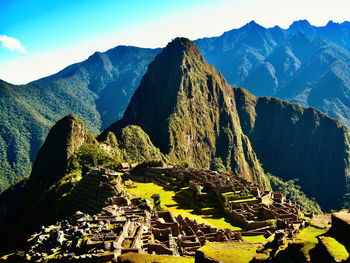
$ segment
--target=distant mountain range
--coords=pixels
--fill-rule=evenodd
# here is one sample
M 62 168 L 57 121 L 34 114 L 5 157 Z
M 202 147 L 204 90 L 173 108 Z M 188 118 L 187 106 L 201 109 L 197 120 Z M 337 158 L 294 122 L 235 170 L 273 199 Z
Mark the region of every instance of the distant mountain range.
M 350 84 L 350 37 L 350 22 L 345 22 L 338 24 L 331 21 L 324 27 L 317 27 L 310 25 L 308 21 L 304 20 L 295 22 L 286 30 L 276 26 L 272 28 L 264 28 L 253 21 L 239 29 L 226 32 L 221 37 L 198 39 L 196 43 L 208 62 L 214 65 L 225 77 L 231 85 L 246 88 L 257 96 L 273 96 L 292 102 L 296 102 L 307 107 L 314 107 L 334 118 L 341 120 L 346 126 L 350 128 L 350 102 L 349 98 Z
M 252 21 L 241 28 L 225 32 L 222 36 L 195 40 L 196 44 L 206 60 L 220 70 L 228 82 L 234 86 L 242 86 L 259 96 L 274 96 L 307 106 L 315 107 L 350 126 L 349 74 L 350 42 L 349 38 L 350 22 L 338 23 L 329 22 L 325 27 L 314 27 L 304 20 L 295 22 L 286 30 L 279 27 L 265 28 Z M 31 165 L 51 126 L 65 114 L 73 113 L 83 120 L 86 126 L 92 133 L 97 134 L 116 120 L 120 119 L 131 97 L 138 85 L 149 64 L 161 49 L 148 49 L 133 47 L 119 46 L 104 53 L 97 52 L 85 61 L 70 66 L 58 73 L 26 85 L 14 85 L 0 81 L 0 175 L 0 190 L 4 190 L 15 181 L 29 174 Z

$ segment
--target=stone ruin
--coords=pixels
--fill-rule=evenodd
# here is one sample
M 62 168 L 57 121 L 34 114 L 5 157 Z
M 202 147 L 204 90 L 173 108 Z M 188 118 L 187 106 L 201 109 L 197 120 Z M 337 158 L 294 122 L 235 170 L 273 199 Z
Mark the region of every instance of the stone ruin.
M 170 211 L 158 211 L 152 210 L 147 201 L 139 198 L 133 198 L 123 189 L 121 177 L 117 173 L 101 167 L 93 170 L 88 176 L 104 175 L 108 177 L 111 185 L 115 191 L 115 195 L 107 199 L 100 213 L 92 216 L 78 211 L 71 217 L 54 225 L 42 228 L 41 232 L 35 234 L 27 241 L 30 248 L 25 257 L 27 261 L 47 260 L 66 261 L 71 260 L 85 262 L 108 262 L 124 253 L 133 252 L 144 254 L 152 254 L 182 256 L 194 256 L 197 249 L 209 242 L 217 242 L 241 240 L 240 232 L 235 232 L 228 229 L 218 229 L 180 216 L 174 217 Z
M 261 190 L 257 185 L 242 178 L 231 174 L 219 173 L 215 171 L 175 167 L 174 167 L 172 168 L 146 168 L 140 169 L 134 173 L 138 179 L 147 180 L 168 187 L 169 183 L 174 187 L 178 186 L 178 190 L 184 189 L 180 187 L 187 186 L 196 192 L 196 194 L 204 198 L 208 196 L 216 196 L 217 201 L 219 202 L 223 211 L 235 221 L 239 223 L 249 230 L 259 229 L 267 227 L 271 224 L 271 220 L 275 220 L 279 223 L 288 224 L 299 224 L 303 222 L 299 212 L 300 208 L 296 203 L 289 200 L 280 192 L 266 191 Z M 187 185 L 182 182 L 188 182 Z

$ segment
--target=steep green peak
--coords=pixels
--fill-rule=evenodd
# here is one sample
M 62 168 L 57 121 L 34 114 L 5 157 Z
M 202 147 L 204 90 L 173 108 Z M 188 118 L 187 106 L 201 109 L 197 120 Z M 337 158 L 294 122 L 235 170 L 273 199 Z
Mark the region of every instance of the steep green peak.
M 135 92 L 121 120 L 112 125 L 99 136 L 99 140 L 105 140 L 109 130 L 116 134 L 120 133 L 121 129 L 129 125 L 139 125 L 146 133 L 150 135 L 154 144 L 164 153 L 169 152 L 169 133 L 168 128 L 169 116 L 175 113 L 177 106 L 184 103 L 183 97 L 189 99 L 193 98 L 195 93 L 206 93 L 209 91 L 203 87 L 208 87 L 210 94 L 215 87 L 219 88 L 229 86 L 223 78 L 213 67 L 208 65 L 201 54 L 193 41 L 185 38 L 175 38 L 158 54 L 150 65 L 139 86 Z M 151 133 L 159 135 L 153 137 Z
M 30 183 L 31 187 L 36 188 L 40 187 L 43 190 L 48 188 L 62 176 L 67 168 L 68 160 L 86 141 L 92 141 L 96 139 L 88 132 L 84 126 L 83 122 L 78 119 L 75 115 L 69 114 L 60 119 L 51 129 L 44 143 L 39 151 L 30 176 Z
M 194 42 L 184 38 L 176 38 L 163 49 L 149 66 L 138 88 L 135 92 L 126 110 L 122 119 L 114 124 L 99 137 L 100 140 L 108 140 L 108 131 L 115 133 L 121 146 L 119 135 L 127 125 L 138 125 L 148 136 L 135 145 L 155 145 L 167 158 L 172 163 L 186 164 L 192 167 L 203 168 L 209 168 L 214 158 L 221 158 L 222 162 L 226 169 L 240 175 L 246 179 L 255 182 L 265 189 L 269 189 L 269 184 L 250 144 L 249 140 L 242 132 L 238 118 L 234 94 L 231 86 L 226 81 L 223 76 L 205 61 Z M 134 126 L 130 126 L 129 132 L 133 136 L 126 136 L 126 149 L 130 149 L 128 156 L 137 155 L 137 150 L 141 147 L 135 147 L 133 134 L 141 134 Z
M 159 67 L 157 66 L 164 67 L 165 72 L 168 68 L 174 71 L 171 73 L 175 73 L 174 69 L 185 68 L 193 64 L 194 60 L 196 63 L 194 64 L 203 64 L 201 63 L 207 64 L 194 42 L 186 38 L 182 38 L 178 37 L 172 41 L 163 49 L 161 53 L 157 55 L 153 62 L 149 65 L 148 71 L 156 70 L 159 75 Z M 186 73 L 188 71 L 182 71 L 182 73 Z
M 199 57 L 202 57 L 201 54 L 198 49 L 194 42 L 186 38 L 181 37 L 177 37 L 172 41 L 164 48 L 163 52 L 176 52 L 183 53 L 187 55 L 195 55 Z

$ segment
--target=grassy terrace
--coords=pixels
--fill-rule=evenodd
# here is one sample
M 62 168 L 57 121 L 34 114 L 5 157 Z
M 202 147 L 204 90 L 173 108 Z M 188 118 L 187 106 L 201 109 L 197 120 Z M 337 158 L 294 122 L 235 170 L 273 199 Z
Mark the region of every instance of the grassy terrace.
M 253 236 L 242 236 L 243 240 L 249 242 L 256 243 L 260 243 L 265 241 L 267 239 L 263 236 L 265 235 L 257 235 Z
M 345 247 L 335 239 L 332 237 L 327 236 L 323 236 L 322 238 L 321 236 L 321 242 L 324 244 L 328 251 L 330 255 L 332 255 L 337 262 L 341 262 L 346 260 L 349 259 L 349 254 Z
M 200 248 L 199 251 L 202 251 L 206 257 L 219 262 L 231 263 L 235 263 L 237 262 L 242 263 L 246 263 L 250 262 L 253 258 L 256 252 L 256 250 L 259 244 L 244 242 L 226 242 L 218 243 L 214 242 L 206 245 Z
M 310 253 L 309 253 L 311 249 L 315 248 L 318 243 L 317 236 L 321 235 L 327 232 L 327 230 L 325 229 L 320 229 L 312 226 L 308 226 L 299 233 L 294 240 L 295 242 L 299 242 L 304 244 L 303 248 L 301 249 L 304 254 L 309 261 L 310 259 Z
M 174 200 L 175 192 L 166 190 L 164 188 L 153 183 L 144 183 L 134 182 L 135 188 L 129 188 L 125 187 L 126 191 L 135 196 L 140 197 L 146 199 L 152 200 L 151 196 L 154 194 L 159 194 L 161 201 L 161 205 L 164 209 L 172 212 L 175 216 L 180 214 L 184 217 L 188 217 L 190 219 L 195 220 L 200 223 L 204 223 L 219 228 L 228 228 L 234 230 L 241 230 L 241 228 L 233 225 L 228 222 L 223 216 L 209 215 L 201 215 L 195 214 L 193 210 L 181 207 L 179 203 Z M 126 182 L 130 183 L 131 181 Z

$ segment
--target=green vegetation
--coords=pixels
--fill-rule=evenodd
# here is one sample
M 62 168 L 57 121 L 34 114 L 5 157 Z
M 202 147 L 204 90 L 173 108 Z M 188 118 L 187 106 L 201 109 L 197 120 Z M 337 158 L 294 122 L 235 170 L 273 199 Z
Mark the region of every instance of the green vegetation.
M 320 238 L 321 242 L 323 243 L 330 254 L 336 261 L 337 262 L 341 262 L 347 260 L 349 257 L 349 253 L 345 247 L 345 246 L 340 243 L 335 239 L 333 237 L 327 236 L 323 236 L 321 237 Z
M 69 169 L 70 171 L 77 170 L 81 170 L 83 174 L 89 171 L 94 167 L 97 166 L 102 166 L 113 169 L 116 169 L 120 162 L 122 161 L 113 155 L 108 153 L 104 150 L 96 143 L 86 143 L 78 150 L 70 160 L 70 164 Z
M 313 197 L 323 210 L 338 209 L 344 205 L 341 201 L 348 190 L 346 177 L 349 167 L 348 163 L 343 160 L 350 160 L 350 152 L 346 149 L 350 147 L 349 132 L 339 121 L 333 119 L 313 108 L 305 108 L 297 104 L 267 97 L 257 98 L 244 89 L 234 88 L 238 113 L 243 132 L 248 136 L 255 152 L 265 171 L 281 178 L 286 181 L 297 178 L 300 186 L 308 198 Z M 320 210 L 315 203 L 307 200 L 295 186 L 295 182 L 290 182 L 289 186 L 296 188 L 289 193 L 292 198 L 300 196 L 299 201 L 305 208 L 316 211 Z
M 247 236 L 245 236 L 243 235 L 242 237 L 244 241 L 254 243 L 261 243 L 265 241 L 267 239 L 264 236 L 264 235 Z
M 190 257 L 180 257 L 161 255 L 153 255 L 145 254 L 131 253 L 127 253 L 118 257 L 121 262 L 134 263 L 147 263 L 151 262 L 166 263 L 194 263 L 194 258 Z
M 214 242 L 206 245 L 200 248 L 199 251 L 203 252 L 205 257 L 214 260 L 218 262 L 233 263 L 246 263 L 250 262 L 253 258 L 256 252 L 256 250 L 259 244 L 243 242 L 226 242 L 218 243 Z
M 222 75 L 206 62 L 193 42 L 184 38 L 177 38 L 163 49 L 156 57 L 150 65 L 121 120 L 112 125 L 100 138 L 107 137 L 108 131 L 114 132 L 118 138 L 123 128 L 129 125 L 139 125 L 150 137 L 155 146 L 159 148 L 167 157 L 171 163 L 176 164 L 187 163 L 190 167 L 199 168 L 208 168 L 212 166 L 221 171 L 234 171 L 244 178 L 256 183 L 264 189 L 270 189 L 269 183 L 252 148 L 248 137 L 242 133 L 237 115 L 232 88 L 224 79 Z
M 192 209 L 182 208 L 180 204 L 174 200 L 175 192 L 166 190 L 164 188 L 153 183 L 145 183 L 133 182 L 134 188 L 129 188 L 125 187 L 126 191 L 135 196 L 150 200 L 152 199 L 152 195 L 159 194 L 161 203 L 160 206 L 162 209 L 171 211 L 175 216 L 180 214 L 184 217 L 187 217 L 198 222 L 207 224 L 219 228 L 229 228 L 233 230 L 240 230 L 241 228 L 234 226 L 226 221 L 224 217 L 220 216 L 212 215 L 200 215 L 195 213 Z M 125 183 L 130 183 L 130 180 Z
M 267 221 L 269 226 L 273 229 L 277 229 L 277 220 L 275 219 L 270 219 L 268 220 Z
M 147 134 L 143 131 L 141 127 L 134 125 L 125 126 L 117 136 L 119 147 L 123 154 L 123 159 L 131 163 L 138 163 L 146 161 L 152 160 L 160 162 L 165 159 L 163 155 L 158 148 L 155 147 Z
M 319 236 L 325 233 L 328 230 L 316 228 L 312 226 L 305 227 L 307 228 L 302 229 L 300 233 L 296 236 L 294 240 L 295 242 L 299 242 L 303 244 L 303 246 L 301 250 L 304 254 L 307 259 L 310 260 L 310 253 L 309 253 L 311 249 L 315 248 L 318 243 L 317 236 Z
M 133 93 L 146 70 L 149 63 L 160 50 L 121 46 L 103 53 L 97 52 L 87 60 L 69 67 L 56 74 L 39 81 L 25 85 L 13 85 L 0 80 L 0 193 L 21 178 L 30 174 L 31 168 L 40 147 L 54 123 L 68 113 L 73 113 L 83 120 L 90 132 L 96 134 L 121 117 Z
M 226 169 L 221 158 L 219 157 L 215 157 L 217 158 L 213 158 L 213 160 L 212 160 L 210 165 L 210 169 L 216 171 L 220 173 L 222 173 L 226 172 Z
M 311 211 L 317 213 L 321 213 L 321 209 L 320 207 L 315 200 L 310 199 L 306 197 L 306 195 L 299 189 L 301 188 L 299 185 L 295 184 L 295 180 L 289 180 L 285 182 L 281 179 L 277 177 L 270 174 L 266 174 L 270 181 L 271 185 L 271 186 L 274 191 L 278 191 L 284 194 L 289 199 L 298 203 L 303 209 Z
M 152 198 L 155 209 L 159 211 L 160 210 L 162 210 L 161 205 L 160 195 L 158 194 L 154 194 L 150 197 Z

